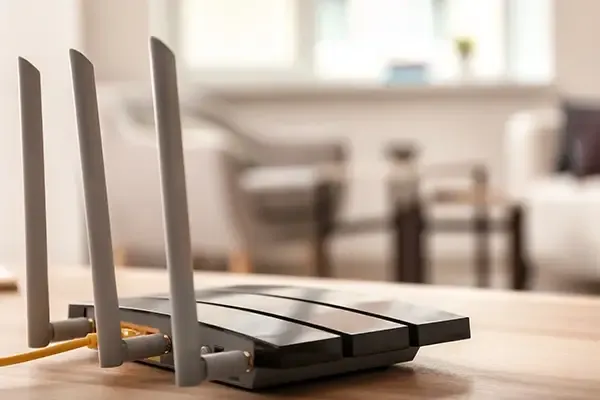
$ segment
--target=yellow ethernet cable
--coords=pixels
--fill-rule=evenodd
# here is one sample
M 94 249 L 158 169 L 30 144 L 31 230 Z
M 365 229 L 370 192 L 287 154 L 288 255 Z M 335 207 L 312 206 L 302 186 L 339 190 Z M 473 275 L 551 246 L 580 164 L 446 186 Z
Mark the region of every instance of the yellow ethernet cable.
M 34 360 L 62 353 L 84 347 L 88 346 L 94 348 L 97 344 L 97 333 L 92 333 L 85 336 L 87 337 L 74 339 L 43 348 L 24 353 L 6 357 L 0 357 L 0 367 L 23 363 Z
M 28 352 L 6 357 L 0 357 L 0 367 L 8 366 L 27 362 L 63 353 L 80 348 L 87 347 L 93 349 L 97 349 L 98 345 L 97 337 L 97 333 L 90 333 L 84 337 L 70 340 L 46 347 Z M 121 334 L 122 338 L 126 338 L 154 333 L 158 333 L 158 330 L 150 327 L 135 325 L 124 321 L 121 325 Z

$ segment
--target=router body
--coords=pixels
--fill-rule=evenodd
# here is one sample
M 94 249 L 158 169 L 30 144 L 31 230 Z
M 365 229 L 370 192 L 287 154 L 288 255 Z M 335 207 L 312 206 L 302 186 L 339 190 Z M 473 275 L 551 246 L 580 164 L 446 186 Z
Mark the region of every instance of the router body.
M 197 290 L 195 296 L 203 354 L 236 350 L 248 352 L 253 359 L 253 367 L 244 373 L 220 380 L 225 383 L 247 389 L 260 389 L 295 382 L 352 372 L 390 366 L 399 363 L 412 361 L 420 347 L 470 338 L 470 326 L 468 318 L 407 303 L 348 292 L 293 286 L 264 286 L 246 285 Z M 133 298 L 120 298 L 119 303 L 121 320 L 140 325 L 150 326 L 170 336 L 170 316 L 171 304 L 168 294 L 160 294 Z M 71 304 L 69 318 L 94 318 L 93 302 Z M 174 369 L 172 353 L 140 361 L 147 364 L 168 369 Z

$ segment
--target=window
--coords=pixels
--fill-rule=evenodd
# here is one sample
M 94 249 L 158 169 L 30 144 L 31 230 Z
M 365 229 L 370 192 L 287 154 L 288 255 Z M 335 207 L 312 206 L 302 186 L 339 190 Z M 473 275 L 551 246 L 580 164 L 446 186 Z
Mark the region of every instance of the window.
M 506 74 L 508 61 L 507 56 L 507 36 L 508 32 L 507 15 L 507 0 L 441 0 L 433 3 L 438 9 L 436 15 L 439 28 L 434 40 L 436 46 L 432 61 L 433 75 L 440 79 L 450 78 L 456 74 L 460 68 L 459 59 L 456 54 L 454 42 L 457 37 L 467 37 L 472 39 L 474 43 L 474 53 L 470 68 L 475 77 L 484 78 L 501 78 Z
M 554 18 L 552 0 L 510 0 L 509 16 L 510 28 L 508 39 L 508 48 L 509 54 L 508 73 L 522 80 L 537 81 L 550 81 L 554 76 L 554 54 L 553 49 L 554 39 L 553 22 Z
M 205 68 L 224 68 L 228 69 L 251 68 L 291 68 L 294 62 L 295 22 L 295 5 L 293 0 L 192 0 L 182 2 L 180 10 L 181 32 L 181 54 L 187 66 L 194 69 Z
M 473 77 L 484 80 L 511 79 L 548 81 L 552 78 L 553 70 L 551 48 L 551 0 L 224 0 L 169 0 L 179 5 L 173 21 L 177 52 L 185 67 L 191 73 L 234 71 L 239 76 L 249 71 L 271 77 L 277 75 L 297 78 L 299 74 L 322 80 L 353 80 L 380 81 L 392 64 L 413 63 L 426 66 L 432 80 L 454 79 L 461 68 L 453 40 L 460 36 L 467 36 L 475 43 L 475 52 L 469 65 Z
M 338 32 L 330 37 L 327 36 L 328 31 L 323 29 L 324 34 L 319 37 L 315 50 L 315 74 L 321 78 L 330 79 L 349 78 L 369 80 L 380 78 L 390 62 L 424 62 L 429 59 L 433 51 L 433 37 L 432 2 L 422 0 L 318 0 L 318 8 L 324 8 L 318 20 L 318 27 L 343 26 L 343 32 Z M 334 4 L 338 11 L 334 13 Z

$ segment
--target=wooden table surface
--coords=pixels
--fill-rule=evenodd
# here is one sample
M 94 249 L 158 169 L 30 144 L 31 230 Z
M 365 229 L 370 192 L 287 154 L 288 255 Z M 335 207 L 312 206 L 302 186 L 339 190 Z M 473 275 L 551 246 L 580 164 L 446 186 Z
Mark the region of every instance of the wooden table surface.
M 414 361 L 388 370 L 354 375 L 324 381 L 294 385 L 258 394 L 211 383 L 192 388 L 176 388 L 172 373 L 137 364 L 129 364 L 113 369 L 98 369 L 94 350 L 82 349 L 66 354 L 11 367 L 4 367 L 0 372 L 0 399 L 107 399 L 116 400 L 145 399 L 256 399 L 260 398 L 361 400 L 368 399 L 571 399 L 600 399 L 600 298 L 486 291 L 473 289 L 407 286 L 375 282 L 357 282 L 217 274 L 196 275 L 196 286 L 262 282 L 334 287 L 364 292 L 372 291 L 470 316 L 473 338 L 465 341 L 422 348 Z M 0 293 L 0 354 L 8 355 L 27 350 L 24 297 L 20 294 Z M 51 314 L 54 319 L 65 318 L 68 301 L 91 298 L 90 275 L 86 269 L 73 267 L 51 271 Z M 119 295 L 134 295 L 168 290 L 165 272 L 128 269 L 118 269 Z

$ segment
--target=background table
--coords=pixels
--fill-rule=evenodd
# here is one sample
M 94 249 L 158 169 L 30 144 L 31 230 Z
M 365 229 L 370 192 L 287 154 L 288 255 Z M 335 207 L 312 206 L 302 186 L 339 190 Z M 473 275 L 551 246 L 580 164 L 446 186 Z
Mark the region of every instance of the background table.
M 522 290 L 528 288 L 530 273 L 530 267 L 525 253 L 524 214 L 525 209 L 520 202 L 490 188 L 487 166 L 479 162 L 468 162 L 464 161 L 424 166 L 418 163 L 418 149 L 411 143 L 390 143 L 385 149 L 386 154 L 392 163 L 395 173 L 389 182 L 389 186 L 395 214 L 393 220 L 395 239 L 395 269 L 397 282 L 424 283 L 430 282 L 426 238 L 433 233 L 471 233 L 475 241 L 473 262 L 478 287 L 489 287 L 491 283 L 491 233 L 503 232 L 509 239 L 509 264 L 510 287 L 516 290 Z M 435 207 L 436 203 L 458 206 L 466 206 L 471 209 L 470 216 L 465 218 L 443 219 L 427 216 L 427 211 Z M 448 178 L 455 179 L 461 176 L 470 180 L 469 188 L 459 187 L 438 186 L 429 194 L 422 193 L 422 180 Z M 504 209 L 507 215 L 499 220 L 492 216 L 491 209 L 499 206 Z
M 473 264 L 477 286 L 482 287 L 491 287 L 492 252 L 491 239 L 493 234 L 503 233 L 508 239 L 507 276 L 509 277 L 507 286 L 515 290 L 523 290 L 529 287 L 530 268 L 526 251 L 524 226 L 525 208 L 518 202 L 499 201 L 495 202 L 489 200 L 479 201 L 469 198 L 469 191 L 463 198 L 461 190 L 446 191 L 449 197 L 441 202 L 453 205 L 462 205 L 471 208 L 471 215 L 457 218 L 440 218 L 429 215 L 427 211 L 436 208 L 435 200 L 420 199 L 408 205 L 398 203 L 395 207 L 394 230 L 395 236 L 395 249 L 398 254 L 394 257 L 397 280 L 402 282 L 423 283 L 431 283 L 431 258 L 427 244 L 428 238 L 434 234 L 470 234 L 474 240 Z M 493 216 L 490 209 L 494 207 L 504 209 L 501 217 Z
M 93 399 L 127 400 L 138 398 L 146 400 L 195 399 L 338 399 L 343 400 L 386 399 L 542 399 L 597 400 L 600 389 L 600 298 L 568 297 L 518 292 L 508 293 L 489 290 L 424 287 L 386 283 L 372 283 L 245 275 L 207 274 L 196 275 L 196 285 L 222 285 L 236 283 L 281 283 L 328 287 L 395 296 L 403 300 L 444 309 L 470 316 L 473 335 L 471 340 L 422 348 L 414 361 L 387 370 L 280 388 L 261 395 L 211 383 L 192 388 L 178 388 L 174 386 L 172 373 L 136 364 L 128 364 L 115 369 L 102 370 L 97 367 L 95 352 L 86 349 L 0 370 L 0 399 Z M 51 268 L 52 317 L 64 318 L 69 300 L 91 298 L 90 273 L 84 268 Z M 0 293 L 0 327 L 1 331 L 0 353 L 8 355 L 25 350 L 25 308 L 23 295 Z M 120 294 L 130 296 L 167 290 L 168 284 L 165 273 L 157 270 L 119 269 L 117 275 Z

